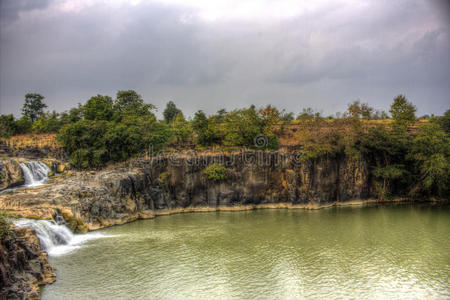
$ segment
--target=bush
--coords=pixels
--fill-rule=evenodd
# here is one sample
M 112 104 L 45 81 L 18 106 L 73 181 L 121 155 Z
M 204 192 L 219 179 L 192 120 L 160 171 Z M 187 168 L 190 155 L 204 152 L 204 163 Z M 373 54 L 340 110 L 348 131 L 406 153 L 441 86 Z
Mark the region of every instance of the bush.
M 7 235 L 10 229 L 10 225 L 11 225 L 10 221 L 8 219 L 8 213 L 4 210 L 0 210 L 0 239 Z
M 170 177 L 170 173 L 166 171 L 161 173 L 160 173 L 158 177 L 158 180 L 160 184 L 164 185 L 168 183 Z
M 1 115 L 0 118 L 0 137 L 7 138 L 16 134 L 17 130 L 17 126 L 13 115 L 11 114 L 9 115 Z
M 223 180 L 226 179 L 226 167 L 223 166 L 219 164 L 214 164 L 209 166 L 203 171 L 203 174 L 210 180 L 218 182 Z

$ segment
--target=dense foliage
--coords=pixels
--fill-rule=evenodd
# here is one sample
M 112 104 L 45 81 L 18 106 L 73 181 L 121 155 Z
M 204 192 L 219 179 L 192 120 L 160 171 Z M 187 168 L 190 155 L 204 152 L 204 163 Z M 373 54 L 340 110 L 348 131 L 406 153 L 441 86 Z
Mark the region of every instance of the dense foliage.
M 408 128 L 417 123 L 415 113 L 417 108 L 402 95 L 396 96 L 390 109 L 391 119 L 386 112 L 374 109 L 367 104 L 356 101 L 349 104 L 347 111 L 326 117 L 310 108 L 305 108 L 295 117 L 292 112 L 281 111 L 270 105 L 258 109 L 254 106 L 228 111 L 222 109 L 210 116 L 200 109 L 189 119 L 171 100 L 162 113 L 164 120 L 158 120 L 154 112 L 155 107 L 145 102 L 141 95 L 132 90 L 118 92 L 115 99 L 104 95 L 93 96 L 87 102 L 62 113 L 42 111 L 47 106 L 43 102 L 44 97 L 38 94 L 26 94 L 21 119 L 15 119 L 13 115 L 0 115 L 0 137 L 6 137 L 27 133 L 58 133 L 57 139 L 65 148 L 73 165 L 80 168 L 102 167 L 110 161 L 115 162 L 143 155 L 154 155 L 157 151 L 168 148 L 183 149 L 203 149 L 208 148 L 235 149 L 239 147 L 262 150 L 278 149 L 281 140 L 286 146 L 286 140 L 294 145 L 300 160 L 309 161 L 325 157 L 336 157 L 343 156 L 363 159 L 369 163 L 371 176 L 376 185 L 378 195 L 381 199 L 394 196 L 417 197 L 448 197 L 450 177 L 450 110 L 440 117 L 428 116 L 422 124 L 411 133 Z M 224 180 L 227 171 L 222 165 L 211 165 L 204 173 L 207 178 L 214 181 Z M 290 125 L 295 125 L 295 130 L 288 129 Z
M 203 171 L 203 173 L 207 179 L 214 181 L 221 181 L 225 179 L 226 179 L 226 167 L 222 165 L 218 164 L 213 164 L 209 166 Z
M 4 210 L 0 210 L 0 239 L 7 235 L 10 229 L 11 224 L 9 220 L 8 219 L 8 215 L 6 211 Z

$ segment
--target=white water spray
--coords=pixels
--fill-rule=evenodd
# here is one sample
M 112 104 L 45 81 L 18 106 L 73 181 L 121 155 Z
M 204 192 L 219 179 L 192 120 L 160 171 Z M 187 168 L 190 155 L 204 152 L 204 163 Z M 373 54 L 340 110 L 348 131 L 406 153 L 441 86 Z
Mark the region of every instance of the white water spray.
M 24 177 L 25 182 L 24 187 L 32 187 L 42 185 L 48 182 L 49 178 L 48 179 L 48 174 L 51 170 L 45 163 L 37 161 L 31 161 L 27 163 L 19 163 L 22 169 Z
M 43 220 L 19 219 L 12 222 L 18 227 L 28 227 L 34 229 L 40 241 L 42 249 L 47 252 L 51 256 L 56 256 L 65 254 L 81 247 L 82 244 L 89 240 L 106 236 L 99 233 L 77 234 L 73 234 L 68 227 L 62 224 L 58 224 L 52 220 Z

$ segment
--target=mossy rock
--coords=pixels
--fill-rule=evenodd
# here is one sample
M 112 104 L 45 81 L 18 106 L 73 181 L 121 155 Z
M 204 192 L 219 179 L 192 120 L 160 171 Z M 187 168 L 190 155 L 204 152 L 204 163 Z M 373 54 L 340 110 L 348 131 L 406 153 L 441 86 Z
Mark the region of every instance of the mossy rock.
M 65 221 L 67 226 L 75 233 L 87 233 L 88 231 L 87 225 L 85 225 L 81 219 L 82 218 L 75 218 L 71 212 L 67 211 L 61 211 L 60 213 L 63 217 Z

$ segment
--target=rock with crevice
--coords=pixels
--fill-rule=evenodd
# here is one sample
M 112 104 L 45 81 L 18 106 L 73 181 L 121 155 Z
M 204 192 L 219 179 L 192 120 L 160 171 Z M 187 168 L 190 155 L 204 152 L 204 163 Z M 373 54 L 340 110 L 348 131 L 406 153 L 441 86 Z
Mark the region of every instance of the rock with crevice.
M 0 240 L 0 299 L 40 299 L 39 286 L 52 283 L 56 280 L 56 275 L 54 270 L 47 260 L 47 253 L 42 251 L 40 243 L 35 231 L 33 229 L 24 227 L 20 228 L 12 226 L 11 231 Z

